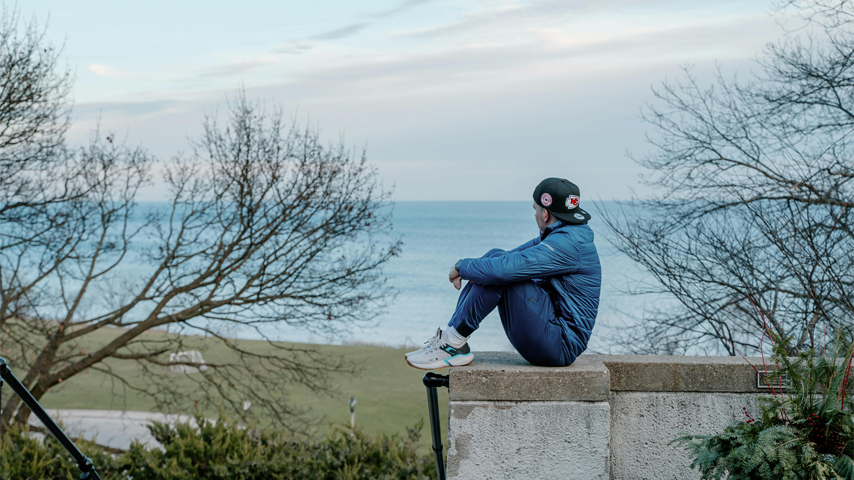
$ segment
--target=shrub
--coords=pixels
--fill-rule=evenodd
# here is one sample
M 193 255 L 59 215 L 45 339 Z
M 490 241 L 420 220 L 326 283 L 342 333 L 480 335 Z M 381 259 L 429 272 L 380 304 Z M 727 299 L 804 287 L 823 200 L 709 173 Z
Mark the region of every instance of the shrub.
M 80 473 L 74 461 L 62 446 L 52 437 L 41 438 L 30 433 L 27 428 L 12 424 L 0 438 L 0 480 L 73 480 L 79 478 Z M 76 442 L 79 449 L 94 462 L 103 478 L 112 478 L 112 475 L 106 476 L 101 472 L 116 472 L 118 465 L 116 457 L 105 452 L 93 443 L 84 440 Z
M 95 451 L 94 445 L 82 441 L 81 450 L 92 458 L 102 477 L 141 480 L 190 480 L 319 479 L 338 480 L 377 479 L 436 479 L 432 455 L 418 455 L 417 444 L 423 425 L 423 421 L 410 428 L 406 437 L 381 434 L 371 437 L 356 429 L 338 428 L 319 441 L 298 439 L 280 430 L 266 429 L 248 429 L 221 415 L 215 422 L 196 415 L 195 421 L 170 425 L 153 421 L 149 429 L 161 446 L 150 448 L 136 442 L 122 455 L 111 455 Z M 0 480 L 41 479 L 72 479 L 80 476 L 77 467 L 57 442 L 50 438 L 40 440 L 13 426 L 4 436 L 4 443 L 0 451 Z
M 768 330 L 768 334 L 773 342 L 775 370 L 765 377 L 773 396 L 760 397 L 761 419 L 754 419 L 745 411 L 745 420 L 732 424 L 719 434 L 706 436 L 688 435 L 677 438 L 672 442 L 686 448 L 694 458 L 692 467 L 700 470 L 703 479 L 761 480 L 796 479 L 823 480 L 827 479 L 854 480 L 854 409 L 850 400 L 846 397 L 854 349 L 850 346 L 842 347 L 843 339 L 837 338 L 835 347 L 828 352 L 811 349 L 801 352 L 798 357 L 788 358 L 788 339 L 777 336 Z M 837 357 L 844 352 L 843 360 Z

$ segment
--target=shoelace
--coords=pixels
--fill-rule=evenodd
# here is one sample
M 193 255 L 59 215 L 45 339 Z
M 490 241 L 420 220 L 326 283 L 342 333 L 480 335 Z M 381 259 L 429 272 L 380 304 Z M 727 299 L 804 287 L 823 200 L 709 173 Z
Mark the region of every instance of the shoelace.
M 435 336 L 430 339 L 426 342 L 425 353 L 431 353 L 441 347 L 437 347 L 438 343 L 444 345 L 444 342 L 441 342 L 442 334 L 441 328 L 438 328 Z

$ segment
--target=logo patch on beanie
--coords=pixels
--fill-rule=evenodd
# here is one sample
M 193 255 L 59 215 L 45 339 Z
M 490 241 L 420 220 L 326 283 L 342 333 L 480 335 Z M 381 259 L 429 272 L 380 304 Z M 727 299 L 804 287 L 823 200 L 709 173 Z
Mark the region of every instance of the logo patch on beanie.
M 579 204 L 580 200 L 579 196 L 573 195 L 569 195 L 565 201 L 565 205 L 568 210 L 571 210 L 577 208 Z
M 552 198 L 549 193 L 543 193 L 541 196 L 540 201 L 541 199 L 541 204 L 545 207 L 549 207 L 552 203 Z

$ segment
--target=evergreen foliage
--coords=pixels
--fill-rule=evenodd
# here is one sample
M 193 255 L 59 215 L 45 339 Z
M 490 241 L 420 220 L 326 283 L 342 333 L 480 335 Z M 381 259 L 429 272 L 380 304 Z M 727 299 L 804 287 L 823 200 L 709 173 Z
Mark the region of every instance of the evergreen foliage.
M 278 479 L 344 480 L 377 479 L 434 479 L 436 475 L 432 455 L 419 455 L 416 448 L 424 421 L 410 428 L 406 437 L 381 434 L 371 437 L 356 429 L 340 428 L 318 441 L 298 439 L 280 430 L 244 428 L 222 415 L 216 422 L 197 415 L 193 421 L 170 425 L 153 421 L 149 429 L 161 447 L 150 448 L 135 442 L 128 451 L 118 455 L 107 454 L 88 442 L 79 442 L 80 449 L 92 459 L 102 478 L 145 480 L 245 480 Z M 51 438 L 37 439 L 18 426 L 13 426 L 4 434 L 0 452 L 0 480 L 71 480 L 79 476 L 79 470 L 59 444 Z
M 836 480 L 854 480 L 854 410 L 847 395 L 850 372 L 854 350 L 846 340 L 838 336 L 830 351 L 805 350 L 796 357 L 787 357 L 789 338 L 782 338 L 768 331 L 774 346 L 773 363 L 775 370 L 769 370 L 765 380 L 773 395 L 760 397 L 761 419 L 754 419 L 745 411 L 746 419 L 728 426 L 723 432 L 715 435 L 684 435 L 671 442 L 687 449 L 693 457 L 692 467 L 700 470 L 703 479 L 750 479 L 773 480 L 783 479 Z
M 835 473 L 831 459 L 825 458 L 816 452 L 811 443 L 799 441 L 797 429 L 784 425 L 765 426 L 760 422 L 753 423 L 741 422 L 728 426 L 722 434 L 706 436 L 684 436 L 677 439 L 677 443 L 686 447 L 694 457 L 692 467 L 701 470 L 703 479 L 759 480 L 839 479 L 846 478 Z
M 74 480 L 79 478 L 80 472 L 73 460 L 64 448 L 52 437 L 42 439 L 30 433 L 27 428 L 13 423 L 4 431 L 0 441 L 0 480 Z M 117 471 L 118 459 L 95 445 L 84 440 L 74 442 L 84 454 L 91 459 L 103 478 L 113 478 L 112 473 Z

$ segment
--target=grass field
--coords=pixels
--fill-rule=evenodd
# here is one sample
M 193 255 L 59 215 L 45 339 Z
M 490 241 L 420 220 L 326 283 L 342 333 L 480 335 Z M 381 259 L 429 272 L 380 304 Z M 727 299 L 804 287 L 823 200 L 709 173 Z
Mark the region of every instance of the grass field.
M 425 372 L 408 366 L 404 359 L 405 350 L 385 347 L 312 345 L 325 354 L 342 356 L 359 370 L 357 375 L 332 375 L 334 391 L 331 395 L 316 394 L 303 387 L 295 386 L 286 399 L 276 398 L 268 399 L 274 402 L 286 401 L 309 409 L 308 418 L 319 423 L 314 430 L 321 434 L 336 424 L 341 425 L 349 424 L 349 398 L 356 397 L 356 424 L 369 434 L 380 432 L 405 434 L 405 429 L 424 418 L 425 426 L 422 431 L 421 442 L 424 453 L 429 452 L 430 439 L 426 392 L 421 380 Z M 46 408 L 97 409 L 149 411 L 154 407 L 153 399 L 133 393 L 126 394 L 105 375 L 94 371 L 79 374 L 54 388 L 43 397 L 42 402 Z M 209 363 L 229 354 L 228 350 L 217 343 L 197 336 L 193 341 Z M 113 370 L 129 381 L 143 381 L 136 362 L 111 362 Z M 448 390 L 439 388 L 440 409 L 443 435 L 447 435 L 447 412 Z M 244 347 L 263 349 L 266 342 L 243 340 Z M 164 375 L 173 375 L 176 382 L 186 381 L 185 374 L 170 373 L 164 369 Z M 192 413 L 192 405 L 188 405 L 182 413 Z

